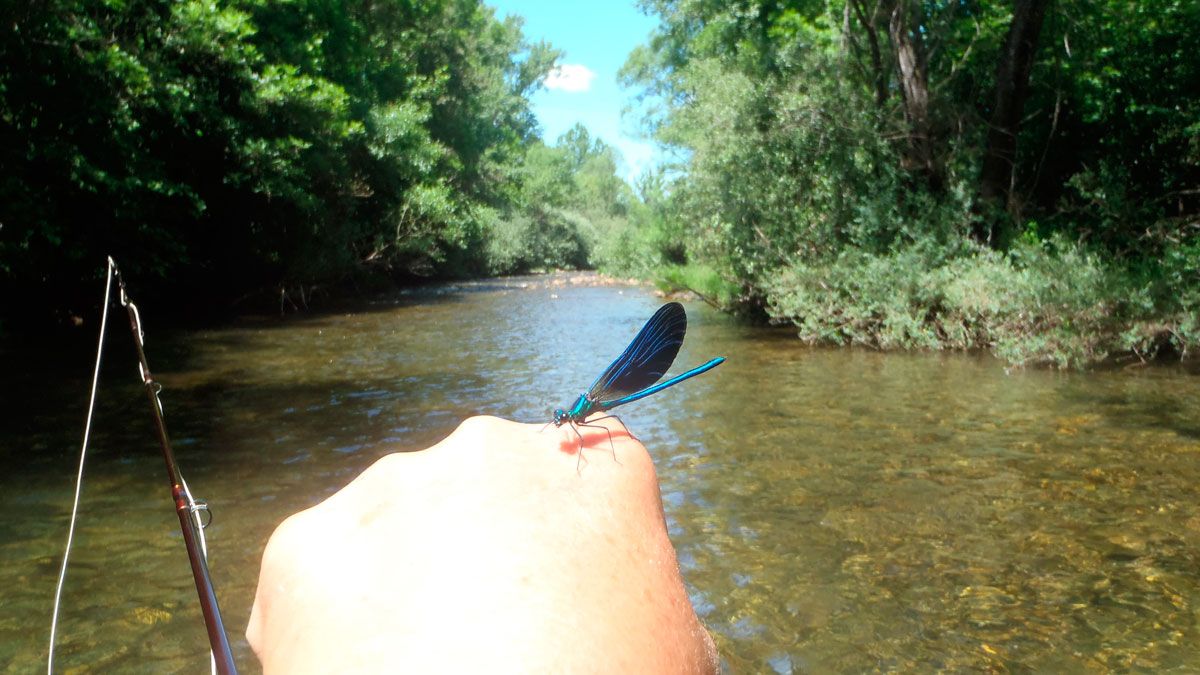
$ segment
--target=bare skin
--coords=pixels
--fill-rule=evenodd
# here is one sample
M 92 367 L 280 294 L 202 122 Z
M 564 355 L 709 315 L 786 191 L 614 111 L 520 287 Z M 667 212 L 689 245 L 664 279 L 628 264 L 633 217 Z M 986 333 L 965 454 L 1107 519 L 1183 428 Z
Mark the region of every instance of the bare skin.
M 247 637 L 267 673 L 338 672 L 619 672 L 716 673 L 716 650 L 688 600 L 666 530 L 656 475 L 647 451 L 613 419 L 599 422 L 612 431 L 613 451 L 603 429 L 582 429 L 585 445 L 581 469 L 576 470 L 578 438 L 569 427 L 549 429 L 478 416 L 465 421 L 451 436 L 425 451 L 385 456 L 331 498 L 284 521 L 272 536 L 265 551 Z

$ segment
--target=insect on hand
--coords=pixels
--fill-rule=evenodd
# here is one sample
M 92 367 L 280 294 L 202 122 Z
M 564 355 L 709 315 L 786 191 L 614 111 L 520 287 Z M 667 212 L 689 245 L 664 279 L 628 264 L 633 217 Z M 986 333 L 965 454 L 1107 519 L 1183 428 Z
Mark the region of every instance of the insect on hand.
M 577 470 L 581 459 L 584 440 L 577 427 L 602 428 L 607 434 L 612 448 L 611 433 L 605 426 L 585 423 L 591 415 L 606 412 L 620 406 L 643 398 L 712 369 L 725 361 L 725 357 L 717 357 L 702 365 L 657 384 L 673 362 L 683 342 L 687 325 L 686 313 L 682 305 L 675 301 L 662 306 L 648 321 L 621 355 L 610 364 L 585 393 L 581 394 L 569 409 L 555 408 L 551 423 L 558 427 L 569 423 L 579 438 L 580 443 Z M 615 415 L 604 415 L 591 421 L 613 417 L 619 420 Z

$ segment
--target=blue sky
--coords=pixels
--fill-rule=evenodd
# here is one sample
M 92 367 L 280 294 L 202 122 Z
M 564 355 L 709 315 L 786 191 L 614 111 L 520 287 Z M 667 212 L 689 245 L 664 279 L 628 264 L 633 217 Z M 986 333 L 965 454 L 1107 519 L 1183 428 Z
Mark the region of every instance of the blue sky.
M 629 104 L 636 92 L 622 89 L 617 82 L 617 73 L 632 49 L 646 41 L 658 21 L 641 13 L 631 0 L 605 0 L 582 3 L 547 0 L 484 0 L 495 9 L 497 16 L 518 15 L 524 18 L 524 33 L 528 41 L 546 40 L 564 53 L 558 64 L 564 68 L 560 77 L 548 79 L 549 88 L 539 92 L 532 98 L 533 108 L 541 124 L 544 140 L 550 144 L 577 122 L 582 122 L 592 134 L 618 149 L 624 160 L 620 172 L 630 182 L 659 159 L 653 144 L 638 134 L 636 113 L 621 117 L 622 108 Z

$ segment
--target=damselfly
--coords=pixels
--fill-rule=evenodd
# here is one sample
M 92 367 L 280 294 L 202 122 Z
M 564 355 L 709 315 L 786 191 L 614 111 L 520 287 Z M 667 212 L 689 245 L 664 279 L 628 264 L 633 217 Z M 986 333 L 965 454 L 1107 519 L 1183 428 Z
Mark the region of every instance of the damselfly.
M 585 423 L 591 415 L 606 412 L 622 405 L 636 401 L 714 368 L 726 360 L 719 356 L 704 364 L 657 384 L 673 362 L 683 342 L 687 325 L 686 313 L 682 305 L 675 301 L 662 306 L 643 327 L 623 353 L 612 362 L 585 393 L 581 394 L 569 409 L 556 408 L 551 423 L 558 427 L 569 423 L 580 437 L 580 455 L 582 455 L 583 438 L 576 427 L 598 427 L 608 432 L 611 447 L 611 433 L 604 427 Z M 606 415 L 593 421 L 616 416 Z

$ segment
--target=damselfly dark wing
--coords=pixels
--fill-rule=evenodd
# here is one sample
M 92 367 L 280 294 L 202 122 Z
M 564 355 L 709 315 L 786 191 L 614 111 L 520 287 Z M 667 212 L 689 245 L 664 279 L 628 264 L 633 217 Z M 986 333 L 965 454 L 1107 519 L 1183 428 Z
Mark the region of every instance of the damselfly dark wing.
M 588 399 L 599 401 L 617 399 L 648 388 L 662 378 L 673 362 L 683 342 L 687 325 L 686 314 L 681 304 L 673 302 L 664 305 L 652 316 L 622 354 L 600 375 L 587 392 Z

